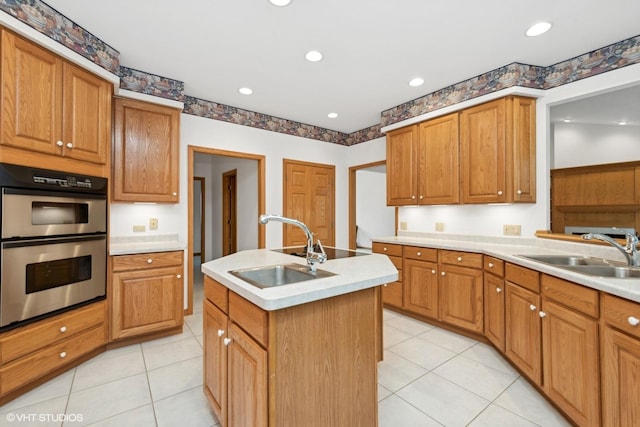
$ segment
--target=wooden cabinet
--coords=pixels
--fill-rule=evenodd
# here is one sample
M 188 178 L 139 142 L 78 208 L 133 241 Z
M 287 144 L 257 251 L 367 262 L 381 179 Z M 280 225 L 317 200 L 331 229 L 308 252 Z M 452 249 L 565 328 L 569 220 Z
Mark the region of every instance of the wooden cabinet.
M 472 331 L 482 333 L 484 328 L 483 323 L 483 284 L 482 255 L 473 253 L 439 250 L 438 254 L 439 262 L 439 320 Z
M 392 283 L 384 284 L 382 288 L 382 301 L 384 305 L 401 308 L 403 304 L 403 286 L 402 282 L 403 261 L 402 255 L 403 247 L 399 245 L 374 242 L 372 246 L 372 252 L 382 254 L 386 254 L 392 262 L 398 271 L 398 280 Z
M 7 31 L 2 29 L 2 67 L 0 75 L 2 82 L 1 110 L 3 131 L 0 140 L 0 145 L 11 148 L 3 152 L 3 160 L 37 167 L 48 161 L 41 154 L 55 156 L 57 160 L 50 164 L 53 168 L 104 175 L 108 172 L 108 156 L 111 143 L 111 108 L 112 84 L 60 58 L 46 50 Z
M 390 132 L 387 136 L 386 153 L 387 181 L 387 205 L 392 206 L 413 205 L 417 204 L 417 193 L 418 189 L 417 185 L 418 167 L 418 130 L 417 125 L 399 129 Z
M 505 295 L 504 272 L 504 261 L 496 258 L 485 255 L 483 259 L 484 271 L 484 331 L 485 335 L 490 342 L 503 353 L 505 352 Z
M 439 296 L 437 254 L 437 250 L 426 248 L 404 246 L 403 274 L 403 284 L 405 293 L 404 297 L 403 308 L 413 313 L 437 320 L 439 315 L 438 308 Z
M 105 301 L 96 303 L 0 334 L 0 404 L 9 393 L 26 387 L 53 372 L 64 369 L 93 351 L 105 345 L 107 340 L 105 316 Z
M 541 337 L 541 326 L 538 311 L 540 309 L 539 282 L 540 273 L 508 263 L 505 267 L 505 327 L 506 331 L 505 354 L 529 379 L 538 385 L 542 384 L 541 350 L 542 346 Z
M 174 251 L 129 255 L 112 256 L 111 340 L 120 339 L 181 327 L 183 323 L 183 251 Z
M 160 202 L 177 203 L 179 199 L 179 131 L 180 111 L 176 109 L 131 99 L 115 98 L 115 115 L 113 155 L 113 171 L 112 175 L 113 187 L 112 200 L 117 201 L 142 202 Z
M 542 307 L 539 313 L 542 325 L 543 387 L 545 394 L 579 426 L 600 426 L 600 390 L 598 344 L 598 292 L 551 276 L 542 275 L 541 281 L 542 289 Z
M 460 114 L 460 136 L 462 203 L 535 202 L 535 99 L 510 96 L 463 110 Z
M 615 426 L 615 427 L 640 425 L 640 408 L 637 404 L 640 400 L 640 304 L 603 293 L 601 297 L 602 314 L 600 329 L 601 333 L 602 405 L 602 425 L 606 427 Z

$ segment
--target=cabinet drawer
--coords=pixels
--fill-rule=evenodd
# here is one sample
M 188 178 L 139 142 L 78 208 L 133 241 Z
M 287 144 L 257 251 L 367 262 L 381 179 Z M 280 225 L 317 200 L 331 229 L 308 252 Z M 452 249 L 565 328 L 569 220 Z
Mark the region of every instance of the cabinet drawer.
M 394 265 L 396 269 L 401 270 L 402 268 L 402 257 L 394 256 L 390 256 L 388 257 Z
M 383 285 L 382 289 L 382 293 L 383 303 L 386 304 L 392 305 L 396 307 L 401 308 L 403 303 L 403 286 L 402 282 L 394 282 Z
M 104 322 L 105 318 L 105 302 L 100 302 L 95 304 L 53 317 L 25 327 L 7 333 L 0 338 L 0 363 L 4 364 L 14 359 L 31 353 L 43 347 L 56 343 L 82 331 Z
M 228 290 L 227 288 L 210 277 L 206 275 L 204 277 L 204 292 L 205 298 L 213 303 L 221 310 L 226 314 L 228 313 Z
M 542 293 L 545 297 L 556 301 L 570 308 L 574 309 L 591 316 L 597 318 L 599 312 L 598 291 L 554 277 L 543 274 L 541 278 Z
M 113 256 L 113 272 L 143 269 L 163 267 L 182 265 L 183 261 L 183 251 L 172 251 L 170 252 L 159 252 L 130 255 L 123 255 Z
M 105 327 L 100 325 L 54 345 L 48 346 L 17 361 L 3 366 L 0 370 L 0 395 L 20 387 L 84 355 L 106 343 Z
M 481 254 L 465 252 L 455 251 L 442 250 L 438 251 L 439 261 L 442 264 L 448 264 L 461 266 L 475 268 L 483 268 L 483 262 Z
M 404 258 L 419 260 L 429 261 L 433 262 L 437 262 L 437 250 L 431 248 L 408 246 L 404 246 L 403 252 Z
M 536 271 L 523 267 L 508 263 L 505 264 L 505 276 L 506 280 L 512 282 L 537 293 L 540 293 L 540 274 Z
M 402 256 L 403 249 L 402 245 L 390 244 L 385 243 L 373 242 L 372 248 L 372 252 L 376 253 L 385 254 L 391 256 Z
M 231 291 L 229 293 L 229 316 L 233 322 L 237 324 L 263 346 L 266 347 L 268 343 L 268 312 L 262 309 Z
M 602 318 L 609 324 L 632 335 L 640 338 L 640 325 L 634 325 L 640 318 L 640 304 L 635 302 L 604 293 L 601 293 Z
M 490 256 L 484 255 L 483 260 L 484 270 L 493 274 L 500 277 L 504 277 L 504 261 Z

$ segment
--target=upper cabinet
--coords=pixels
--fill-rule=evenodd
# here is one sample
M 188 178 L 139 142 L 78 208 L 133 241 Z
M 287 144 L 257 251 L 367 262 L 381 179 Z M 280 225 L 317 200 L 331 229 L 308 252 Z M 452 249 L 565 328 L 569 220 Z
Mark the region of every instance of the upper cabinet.
M 396 206 L 470 203 L 488 203 L 535 202 L 535 99 L 510 96 L 451 114 L 392 131 L 387 136 L 387 204 Z
M 8 148 L 3 151 L 3 160 L 40 167 L 46 160 L 41 154 L 56 156 L 55 166 L 77 171 L 103 175 L 108 173 L 109 148 L 111 143 L 111 110 L 112 84 L 62 59 L 46 50 L 7 31 L 2 29 L 1 81 L 2 89 L 1 103 L 2 127 L 1 145 Z
M 113 152 L 113 172 L 112 176 L 113 188 L 112 199 L 116 201 L 139 202 L 159 202 L 178 203 L 179 176 L 178 172 L 179 158 L 179 128 L 180 110 L 136 100 L 120 98 L 115 98 L 115 130 Z

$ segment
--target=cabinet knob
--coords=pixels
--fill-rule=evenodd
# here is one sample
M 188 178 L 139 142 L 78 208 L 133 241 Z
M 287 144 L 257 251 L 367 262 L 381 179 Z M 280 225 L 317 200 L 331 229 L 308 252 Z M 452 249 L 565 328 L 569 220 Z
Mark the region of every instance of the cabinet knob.
M 416 196 L 414 195 L 411 196 L 412 199 L 416 199 Z
M 227 346 L 231 343 L 231 339 L 229 338 L 224 338 L 223 342 L 225 346 Z
M 502 292 L 502 288 L 498 287 L 497 286 L 496 291 L 497 293 L 501 293 Z
M 177 192 L 173 192 L 172 194 L 173 196 L 177 196 Z
M 150 264 L 154 261 L 150 258 L 150 259 L 147 260 L 147 263 Z
M 546 314 L 544 311 L 540 311 L 539 313 L 539 317 L 542 318 L 543 318 L 547 315 Z
M 521 190 L 517 190 L 516 192 L 519 196 L 520 194 L 521 196 L 522 192 Z
M 444 276 L 447 274 L 443 271 L 442 273 L 441 271 L 441 275 Z
M 421 256 L 421 252 L 418 251 L 416 254 L 417 256 Z
M 490 262 L 488 265 L 489 268 L 493 268 L 494 266 L 494 264 Z
M 220 329 L 217 331 L 217 335 L 220 337 L 222 337 L 224 334 L 224 330 Z
M 640 323 L 640 319 L 637 318 L 633 316 L 630 316 L 628 319 L 628 323 L 632 326 L 638 326 Z
M 388 287 L 388 284 L 384 283 L 386 284 L 383 284 L 383 287 Z
M 66 144 L 66 147 L 70 149 L 74 148 L 73 147 L 73 144 L 69 142 L 69 143 Z
M 60 327 L 59 331 L 62 333 L 66 332 L 67 331 L 67 327 L 65 326 L 61 326 L 63 327 Z
M 436 274 L 436 270 L 434 269 L 431 270 L 432 274 Z
M 529 308 L 531 311 L 535 311 L 537 307 L 535 305 L 531 304 L 529 307 Z
M 61 147 L 65 144 L 61 141 L 57 141 L 56 144 L 58 147 Z
M 383 250 L 385 252 L 387 252 L 388 248 L 387 250 L 387 247 L 384 247 Z
M 462 257 L 457 257 L 457 261 L 460 262 L 463 260 Z
M 419 197 L 422 201 L 423 197 L 421 194 Z
M 498 191 L 497 193 L 500 197 L 503 193 L 502 191 Z
M 59 355 L 60 358 L 65 358 L 67 355 L 67 353 L 63 351 L 63 353 L 62 351 Z
M 179 273 L 176 277 L 178 278 L 176 279 L 181 279 L 182 277 L 181 273 L 180 275 Z

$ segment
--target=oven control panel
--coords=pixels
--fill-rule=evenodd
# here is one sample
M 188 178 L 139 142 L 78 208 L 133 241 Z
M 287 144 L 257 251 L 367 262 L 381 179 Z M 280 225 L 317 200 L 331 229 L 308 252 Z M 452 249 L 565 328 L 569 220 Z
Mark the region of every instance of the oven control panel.
M 65 188 L 70 188 L 74 187 L 92 189 L 92 183 L 91 179 L 87 178 L 78 180 L 76 177 L 71 177 L 59 178 L 43 176 L 33 175 L 33 182 L 36 184 L 44 184 L 53 185 Z

